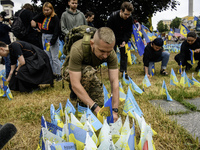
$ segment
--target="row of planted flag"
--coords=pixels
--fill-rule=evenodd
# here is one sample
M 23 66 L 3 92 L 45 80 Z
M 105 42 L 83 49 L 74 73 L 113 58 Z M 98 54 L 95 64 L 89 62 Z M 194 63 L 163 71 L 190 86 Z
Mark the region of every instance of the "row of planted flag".
M 130 82 L 127 94 L 121 92 L 121 97 L 120 101 L 124 102 L 124 106 L 122 114 L 127 116 L 123 125 L 122 122 L 121 116 L 114 124 L 112 114 L 112 97 L 110 97 L 104 85 L 104 105 L 99 112 L 96 117 L 91 111 L 88 107 L 77 106 L 77 112 L 76 110 L 69 100 L 67 100 L 64 110 L 64 114 L 61 103 L 60 102 L 59 107 L 56 111 L 52 103 L 50 110 L 51 118 L 51 123 L 45 121 L 43 116 L 41 121 L 42 127 L 40 135 L 40 139 L 38 149 L 54 149 L 58 148 L 63 149 L 63 147 L 71 147 L 71 149 L 83 149 L 92 150 L 96 149 L 101 150 L 109 148 L 112 149 L 117 150 L 121 149 L 130 150 L 138 149 L 151 150 L 155 149 L 153 142 L 152 136 L 157 134 L 145 121 L 143 114 L 132 93 L 131 90 L 135 89 L 135 83 L 132 87 L 133 82 Z M 135 124 L 130 128 L 129 116 L 132 117 L 134 122 L 136 121 L 139 126 L 140 134 L 140 140 L 138 144 L 137 144 L 135 136 Z M 120 82 L 120 91 L 124 90 Z M 96 131 L 100 130 L 98 137 L 97 138 Z M 75 116 L 75 115 L 80 116 L 80 121 Z

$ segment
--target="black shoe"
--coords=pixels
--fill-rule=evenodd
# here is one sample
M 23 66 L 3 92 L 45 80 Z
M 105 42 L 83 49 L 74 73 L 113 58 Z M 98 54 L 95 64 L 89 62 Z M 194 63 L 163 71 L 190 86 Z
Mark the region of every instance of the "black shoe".
M 188 63 L 187 62 L 185 71 L 187 71 L 191 69 L 192 67 L 192 65 Z
M 61 75 L 57 75 L 56 80 L 57 81 L 61 81 L 62 80 L 62 76 Z
M 199 64 L 195 69 L 196 72 L 199 72 L 200 68 Z
M 129 80 L 129 77 L 127 73 L 125 73 L 125 79 Z M 123 77 L 123 72 L 122 74 L 122 79 Z
M 76 100 L 77 98 L 77 96 L 72 90 L 70 94 L 70 99 L 72 100 Z
M 169 74 L 164 70 L 166 69 L 162 69 L 161 71 L 160 69 L 160 74 L 166 76 Z

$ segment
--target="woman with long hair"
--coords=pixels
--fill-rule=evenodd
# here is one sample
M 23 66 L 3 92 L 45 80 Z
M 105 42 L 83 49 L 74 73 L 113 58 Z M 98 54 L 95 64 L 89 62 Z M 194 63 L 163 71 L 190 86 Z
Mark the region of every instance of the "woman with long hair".
M 58 58 L 59 50 L 59 30 L 60 32 L 59 25 L 59 19 L 55 12 L 53 7 L 51 3 L 47 2 L 46 1 L 43 5 L 43 12 L 35 16 L 31 22 L 32 27 L 34 27 L 36 26 L 36 22 L 42 24 L 41 33 L 42 31 L 42 41 L 44 48 L 45 51 L 49 57 L 50 63 L 53 71 L 54 77 L 57 81 L 61 80 L 61 71 L 60 62 Z

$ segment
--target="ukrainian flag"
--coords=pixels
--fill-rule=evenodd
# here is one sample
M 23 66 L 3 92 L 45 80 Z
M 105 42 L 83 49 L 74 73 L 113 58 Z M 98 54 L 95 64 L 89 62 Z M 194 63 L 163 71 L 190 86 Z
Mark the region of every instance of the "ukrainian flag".
M 104 99 L 104 104 L 107 102 L 110 97 L 110 96 L 104 84 L 103 83 L 103 87 Z
M 200 87 L 200 82 L 196 80 L 193 76 L 193 73 L 192 75 L 192 80 L 195 86 Z
M 50 47 L 50 43 L 45 39 L 44 46 L 44 50 L 49 51 Z
M 172 67 L 171 70 L 170 81 L 170 85 L 179 86 L 179 82 L 173 69 Z
M 143 90 L 144 92 L 144 87 L 148 87 L 152 85 L 151 84 L 148 77 L 147 78 L 147 74 L 145 74 L 145 76 L 142 82 L 143 84 Z
M 154 76 L 155 70 L 154 64 L 153 66 L 152 64 L 151 75 L 152 76 Z
M 123 89 L 121 82 L 119 80 L 119 99 L 122 103 L 126 98 L 126 95 Z
M 189 81 L 186 73 L 185 70 L 184 70 L 181 76 L 180 85 L 183 87 L 190 87 L 190 82 Z
M 160 94 L 162 95 L 166 95 L 167 97 L 168 102 L 169 101 L 173 101 L 172 97 L 170 96 L 168 92 L 167 87 L 164 80 L 163 79 L 162 89 L 161 87 Z
M 182 74 L 182 62 L 180 60 L 179 70 L 178 68 L 178 73 Z
M 129 76 L 129 81 L 130 81 L 129 85 L 131 90 L 135 93 L 138 94 L 142 94 L 143 92 L 134 82 Z
M 194 50 L 191 50 L 190 48 L 191 55 L 190 53 L 191 59 L 191 64 L 194 64 L 195 63 L 194 54 Z
M 73 105 L 69 100 L 68 98 L 65 106 L 65 110 L 67 113 L 68 114 L 72 113 L 75 114 L 76 110 Z
M 187 34 L 191 31 L 183 24 L 181 24 L 181 26 L 180 33 L 185 37 L 187 37 Z

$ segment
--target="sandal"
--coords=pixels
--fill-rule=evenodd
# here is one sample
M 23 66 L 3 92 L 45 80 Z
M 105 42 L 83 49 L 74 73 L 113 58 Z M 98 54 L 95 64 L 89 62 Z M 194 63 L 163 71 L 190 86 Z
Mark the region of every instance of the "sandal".
M 169 75 L 168 74 L 164 69 L 160 71 L 160 74 L 165 76 Z

